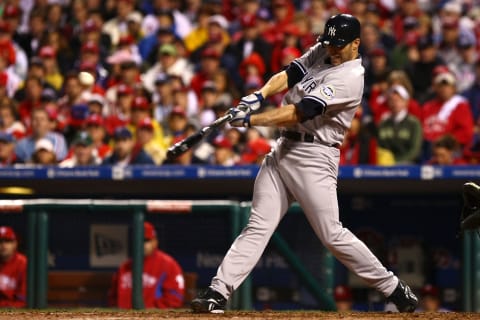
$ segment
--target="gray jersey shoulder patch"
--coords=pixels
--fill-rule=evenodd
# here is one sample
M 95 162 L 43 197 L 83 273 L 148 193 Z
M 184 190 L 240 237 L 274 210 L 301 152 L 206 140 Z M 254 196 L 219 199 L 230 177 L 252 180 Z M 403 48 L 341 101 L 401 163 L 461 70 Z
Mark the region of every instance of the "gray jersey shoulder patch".
M 321 84 L 320 91 L 321 95 L 326 99 L 329 100 L 333 99 L 335 96 L 335 88 L 333 85 L 329 84 L 323 84 L 322 86 Z

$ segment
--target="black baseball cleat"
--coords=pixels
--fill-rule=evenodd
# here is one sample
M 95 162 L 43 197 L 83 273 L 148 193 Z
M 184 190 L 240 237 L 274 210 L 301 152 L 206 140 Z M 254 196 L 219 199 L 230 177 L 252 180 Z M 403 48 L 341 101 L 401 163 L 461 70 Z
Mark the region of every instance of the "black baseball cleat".
M 224 313 L 226 305 L 227 300 L 219 293 L 215 291 L 210 288 L 208 288 L 199 294 L 191 303 L 191 308 L 194 313 Z
M 396 288 L 393 292 L 386 300 L 393 302 L 396 306 L 399 312 L 410 312 L 408 313 L 414 312 L 418 305 L 418 299 L 407 284 L 400 280 Z

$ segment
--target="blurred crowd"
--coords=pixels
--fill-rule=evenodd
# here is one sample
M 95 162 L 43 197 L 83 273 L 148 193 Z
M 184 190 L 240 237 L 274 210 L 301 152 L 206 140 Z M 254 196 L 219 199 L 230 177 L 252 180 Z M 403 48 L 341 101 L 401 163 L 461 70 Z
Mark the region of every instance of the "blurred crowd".
M 201 144 L 178 158 L 168 161 L 165 156 L 168 147 L 216 119 L 237 103 L 241 97 L 259 89 L 271 75 L 281 70 L 310 47 L 323 32 L 324 22 L 333 14 L 343 12 L 354 14 L 362 23 L 361 57 L 366 70 L 364 100 L 342 145 L 341 164 L 474 164 L 480 161 L 480 61 L 478 55 L 480 31 L 480 8 L 476 1 L 378 0 L 111 0 L 5 0 L 0 5 L 0 161 L 3 166 L 18 165 L 58 165 L 64 167 L 107 164 L 118 165 L 141 164 L 199 164 L 238 165 L 259 163 L 270 150 L 278 135 L 278 130 L 263 127 L 240 129 L 228 126 L 216 131 Z M 263 101 L 262 109 L 280 107 L 282 94 Z

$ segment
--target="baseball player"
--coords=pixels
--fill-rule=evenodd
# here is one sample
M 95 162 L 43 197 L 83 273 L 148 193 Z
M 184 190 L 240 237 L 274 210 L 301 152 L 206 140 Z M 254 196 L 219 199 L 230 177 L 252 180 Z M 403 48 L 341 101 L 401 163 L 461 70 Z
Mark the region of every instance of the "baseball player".
M 18 243 L 16 234 L 12 228 L 7 226 L 0 226 L 0 308 L 21 308 L 26 307 L 27 270 L 27 260 L 26 256 L 17 251 Z
M 156 232 L 154 226 L 148 222 L 144 222 L 144 256 L 142 278 L 142 289 L 145 308 L 158 308 L 162 309 L 171 308 L 178 308 L 182 306 L 185 292 L 183 272 L 179 264 L 174 258 L 158 248 L 158 241 Z M 119 267 L 118 271 L 114 274 L 111 287 L 108 293 L 108 301 L 110 306 L 125 309 L 132 309 L 132 259 L 128 259 Z
M 276 74 L 257 92 L 243 98 L 238 106 L 230 111 L 234 116 L 230 123 L 234 126 L 276 126 L 284 128 L 277 145 L 264 159 L 255 182 L 250 219 L 247 225 L 231 246 L 207 290 L 194 299 L 191 306 L 194 312 L 223 313 L 227 300 L 249 274 L 261 256 L 272 234 L 293 201 L 298 201 L 313 229 L 324 245 L 344 264 L 353 272 L 385 295 L 389 301 L 393 302 L 400 312 L 413 312 L 419 301 L 407 285 L 384 267 L 363 242 L 340 223 L 336 189 L 340 151 L 339 147 L 361 101 L 364 85 L 364 72 L 358 52 L 360 41 L 360 23 L 354 16 L 340 13 L 327 19 L 323 36 L 304 54 L 290 64 L 286 70 Z M 287 89 L 281 108 L 254 114 L 250 112 L 259 109 L 262 99 Z

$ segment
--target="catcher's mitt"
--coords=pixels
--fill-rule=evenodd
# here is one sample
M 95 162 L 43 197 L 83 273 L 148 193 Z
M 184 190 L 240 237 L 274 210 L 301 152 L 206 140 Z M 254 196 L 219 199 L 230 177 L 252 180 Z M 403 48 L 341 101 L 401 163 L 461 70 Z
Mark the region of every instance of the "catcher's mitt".
M 463 185 L 463 194 L 462 192 L 464 202 L 461 217 L 460 227 L 462 232 L 466 230 L 471 230 L 480 228 L 480 186 L 472 182 L 468 182 Z

